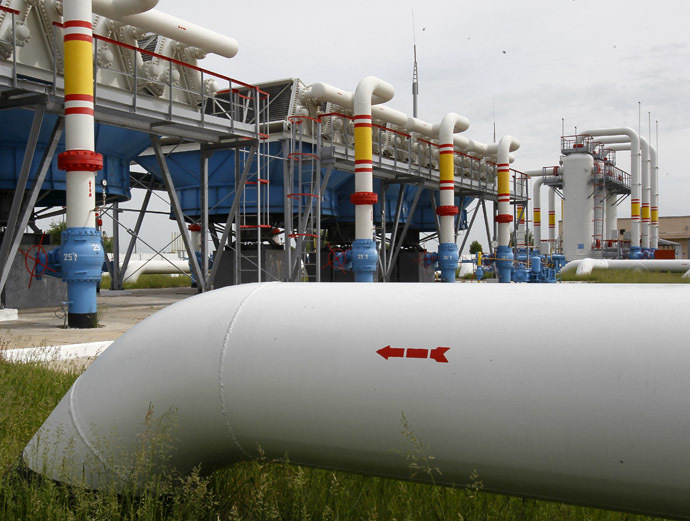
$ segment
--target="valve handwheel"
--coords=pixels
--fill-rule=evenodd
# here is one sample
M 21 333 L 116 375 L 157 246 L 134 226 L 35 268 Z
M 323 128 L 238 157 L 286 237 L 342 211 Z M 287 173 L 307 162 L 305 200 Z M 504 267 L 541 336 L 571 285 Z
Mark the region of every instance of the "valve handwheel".
M 30 275 L 30 279 L 28 287 L 31 288 L 31 284 L 34 277 L 40 277 L 48 270 L 54 272 L 56 271 L 48 266 L 48 265 L 41 262 L 41 252 L 47 259 L 47 253 L 45 249 L 42 245 L 45 236 L 45 232 L 41 237 L 38 244 L 31 246 L 25 253 L 23 250 L 19 250 L 25 257 L 25 266 Z M 33 266 L 29 268 L 29 261 L 30 257 L 34 262 Z M 36 270 L 39 265 L 43 268 L 40 273 L 36 273 Z M 35 257 L 30 253 L 35 249 L 37 250 Z

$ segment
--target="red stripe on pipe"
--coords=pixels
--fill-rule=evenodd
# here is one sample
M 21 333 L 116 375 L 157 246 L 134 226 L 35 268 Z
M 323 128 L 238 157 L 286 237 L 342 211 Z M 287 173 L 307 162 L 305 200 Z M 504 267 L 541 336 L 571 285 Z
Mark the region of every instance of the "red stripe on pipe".
M 69 95 L 65 95 L 65 102 L 76 101 L 84 101 L 93 103 L 94 99 L 95 98 L 91 95 L 83 94 L 67 94 Z
M 78 115 L 78 114 L 94 116 L 94 111 L 92 108 L 80 107 L 68 107 L 66 108 L 65 109 L 65 115 Z
M 73 41 L 85 41 L 91 43 L 92 43 L 93 39 L 92 36 L 87 35 L 79 33 L 76 33 L 72 34 L 65 34 L 64 37 L 64 42 Z
M 82 27 L 90 29 L 92 29 L 92 23 L 91 21 L 81 20 L 68 20 L 70 21 L 65 21 L 63 25 L 64 28 L 75 27 Z
M 453 150 L 441 150 L 440 149 L 439 154 L 443 155 L 444 154 L 452 154 L 454 153 Z
M 365 114 L 361 114 L 359 115 L 354 115 L 353 117 L 356 119 L 367 119 L 371 120 L 373 116 Z
M 371 164 L 374 162 L 370 159 L 356 159 L 355 161 L 355 165 L 362 164 Z
M 497 165 L 500 169 L 500 167 L 504 167 L 508 168 L 509 167 L 509 163 L 501 163 Z

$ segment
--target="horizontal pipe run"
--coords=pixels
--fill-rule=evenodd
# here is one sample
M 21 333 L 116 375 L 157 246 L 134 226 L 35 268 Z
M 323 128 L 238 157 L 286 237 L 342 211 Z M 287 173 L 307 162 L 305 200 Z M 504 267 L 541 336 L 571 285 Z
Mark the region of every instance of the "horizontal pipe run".
M 152 315 L 119 338 L 82 374 L 27 446 L 23 458 L 30 468 L 50 478 L 90 488 L 125 487 L 141 446 L 148 410 L 152 427 L 165 428 L 173 447 L 168 457 L 155 463 L 186 474 L 199 465 L 204 473 L 243 460 L 259 457 L 288 458 L 291 463 L 406 479 L 428 480 L 430 476 L 410 470 L 409 453 L 421 446 L 440 471 L 434 482 L 443 485 L 467 485 L 476 471 L 484 490 L 661 516 L 688 518 L 690 514 L 690 453 L 684 449 L 690 436 L 687 412 L 689 350 L 675 337 L 679 315 L 687 306 L 690 290 L 686 285 L 463 285 L 460 299 L 456 285 L 410 284 L 367 285 L 271 283 L 230 287 L 192 297 Z M 539 309 L 544 331 L 526 343 L 515 343 L 513 333 L 524 327 L 524 316 L 515 312 L 515 302 L 527 309 Z M 486 309 L 493 309 L 503 323 L 489 343 L 482 328 L 467 327 L 486 318 Z M 312 327 L 293 328 L 294 317 L 285 314 L 285 302 L 300 310 L 300 320 Z M 632 313 L 616 313 L 615 329 L 606 310 L 646 309 L 648 321 Z M 380 328 L 380 309 L 396 317 L 396 328 Z M 272 316 L 273 328 L 256 327 Z M 434 328 L 420 328 L 419 323 L 434 323 Z M 356 328 L 343 328 L 344 323 L 356 323 Z

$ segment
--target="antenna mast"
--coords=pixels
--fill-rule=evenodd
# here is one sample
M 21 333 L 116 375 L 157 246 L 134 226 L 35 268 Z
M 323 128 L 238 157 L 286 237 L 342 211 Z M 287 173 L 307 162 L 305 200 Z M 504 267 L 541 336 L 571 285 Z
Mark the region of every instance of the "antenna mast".
M 418 112 L 418 104 L 417 100 L 418 96 L 418 69 L 417 65 L 416 44 L 416 40 L 414 20 L 414 11 L 412 8 L 413 41 L 413 51 L 414 55 L 413 76 L 412 84 L 413 106 L 413 117 L 417 118 Z

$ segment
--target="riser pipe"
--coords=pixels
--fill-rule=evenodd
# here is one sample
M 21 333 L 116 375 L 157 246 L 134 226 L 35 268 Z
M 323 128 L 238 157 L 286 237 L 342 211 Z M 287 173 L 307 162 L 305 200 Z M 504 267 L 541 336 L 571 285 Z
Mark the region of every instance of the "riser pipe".
M 509 245 L 510 241 L 510 224 L 513 220 L 510 208 L 510 178 L 509 155 L 510 151 L 519 148 L 519 142 L 511 136 L 505 135 L 499 141 L 497 149 L 498 185 L 498 210 L 496 218 L 498 225 L 498 247 L 496 252 L 497 258 L 496 262 L 500 283 L 509 283 L 511 279 L 511 274 L 514 258 L 512 249 Z
M 439 205 L 436 211 L 440 221 L 439 232 L 438 260 L 442 282 L 455 282 L 457 265 L 459 260 L 458 247 L 455 240 L 455 219 L 459 212 L 458 207 L 454 205 L 455 197 L 455 188 L 454 171 L 455 167 L 453 138 L 456 133 L 463 132 L 469 128 L 471 122 L 463 116 L 453 113 L 448 113 L 443 119 L 439 127 L 439 151 L 440 157 L 439 174 L 440 178 L 439 183 Z
M 546 248 L 542 243 L 541 222 L 541 190 L 544 178 L 540 177 L 534 181 L 532 190 L 533 196 L 533 229 L 534 245 L 539 253 L 543 254 L 547 253 Z
M 96 189 L 95 184 L 95 172 L 103 168 L 103 157 L 95 152 L 92 47 L 92 16 L 90 0 L 73 0 L 63 4 L 64 35 L 64 77 L 65 151 L 58 156 L 58 167 L 66 172 L 66 229 L 62 234 L 62 244 L 60 250 L 54 250 L 51 265 L 60 267 L 51 272 L 67 283 L 68 293 L 68 323 L 69 327 L 88 328 L 97 327 L 97 312 L 96 289 L 101 277 L 101 268 L 103 257 L 100 235 L 95 226 Z
M 641 256 L 640 239 L 641 234 L 640 223 L 641 181 L 640 168 L 640 138 L 637 132 L 630 128 L 626 127 L 610 128 L 586 130 L 579 135 L 577 140 L 580 144 L 584 136 L 600 137 L 607 136 L 628 136 L 631 146 L 631 254 L 631 258 L 638 258 Z
M 24 450 L 23 457 L 30 469 L 52 479 L 95 489 L 124 487 L 141 446 L 148 410 L 154 410 L 148 425 L 156 426 L 167 412 L 171 453 L 159 463 L 186 473 L 199 464 L 204 472 L 264 454 L 267 459 L 288 457 L 291 463 L 413 480 L 429 479 L 410 468 L 409 453 L 422 447 L 442 474 L 433 477 L 439 485 L 466 485 L 475 469 L 486 490 L 653 515 L 690 519 L 690 453 L 685 448 L 690 435 L 688 411 L 690 350 L 675 337 L 679 315 L 690 304 L 690 288 L 683 285 L 439 285 L 405 284 L 367 285 L 267 283 L 226 288 L 193 297 L 162 310 L 125 333 L 82 374 Z M 515 301 L 527 309 L 539 309 L 544 332 L 518 343 L 511 333 L 524 327 L 524 315 L 514 312 Z M 488 343 L 483 329 L 471 326 L 483 320 L 487 309 L 495 310 L 502 322 Z M 615 329 L 606 310 L 648 309 L 649 321 L 628 313 L 617 313 Z M 285 315 L 285 302 L 300 310 L 300 321 L 314 325 L 308 328 L 290 327 L 295 317 Z M 396 319 L 396 328 L 380 328 L 380 309 Z M 267 316 L 278 317 L 274 328 L 257 327 Z M 410 302 L 435 302 L 434 306 L 416 306 Z M 434 323 L 434 328 L 420 328 L 419 323 Z

